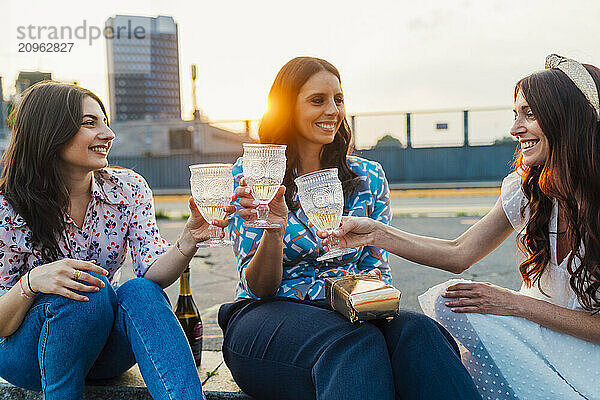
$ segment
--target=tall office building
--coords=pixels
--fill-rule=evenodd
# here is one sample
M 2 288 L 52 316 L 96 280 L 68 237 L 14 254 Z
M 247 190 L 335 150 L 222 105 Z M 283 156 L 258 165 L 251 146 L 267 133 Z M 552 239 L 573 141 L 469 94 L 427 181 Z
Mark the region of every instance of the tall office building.
M 107 55 L 111 120 L 116 121 L 125 121 L 145 119 L 181 119 L 179 66 L 178 45 L 178 27 L 173 18 L 168 16 L 149 17 L 117 15 L 106 20 L 106 26 L 111 28 L 112 38 L 107 38 Z

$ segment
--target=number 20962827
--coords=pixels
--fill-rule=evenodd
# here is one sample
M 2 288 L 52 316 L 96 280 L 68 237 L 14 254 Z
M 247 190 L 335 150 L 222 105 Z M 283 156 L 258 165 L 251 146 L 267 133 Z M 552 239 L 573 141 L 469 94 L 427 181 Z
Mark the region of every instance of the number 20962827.
M 74 43 L 72 42 L 43 43 L 31 42 L 23 42 L 18 44 L 18 52 L 23 53 L 39 52 L 52 53 L 68 53 L 72 50 Z

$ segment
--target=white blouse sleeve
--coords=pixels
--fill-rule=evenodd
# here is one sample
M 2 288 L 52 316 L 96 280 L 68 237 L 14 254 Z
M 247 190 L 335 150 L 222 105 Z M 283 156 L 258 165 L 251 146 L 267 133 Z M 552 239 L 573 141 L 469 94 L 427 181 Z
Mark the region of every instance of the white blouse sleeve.
M 529 215 L 529 209 L 527 206 L 528 202 L 522 190 L 521 183 L 521 178 L 516 171 L 515 171 L 504 178 L 501 188 L 501 196 L 503 209 L 514 230 L 520 232 L 524 227 Z

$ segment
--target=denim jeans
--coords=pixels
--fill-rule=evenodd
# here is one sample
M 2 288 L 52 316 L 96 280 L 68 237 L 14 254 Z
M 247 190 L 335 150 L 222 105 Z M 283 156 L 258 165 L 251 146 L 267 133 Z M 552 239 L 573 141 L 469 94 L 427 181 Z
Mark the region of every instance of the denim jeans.
M 0 339 L 0 375 L 9 382 L 20 387 L 43 392 L 43 399 L 82 399 L 85 379 L 104 379 L 118 376 L 137 362 L 148 389 L 154 399 L 204 399 L 200 381 L 189 346 L 182 329 L 172 311 L 167 296 L 157 284 L 147 279 L 141 278 L 130 280 L 114 290 L 104 276 L 96 275 L 107 285 L 99 291 L 87 294 L 90 302 L 80 302 L 57 295 L 38 294 L 19 329 L 10 336 Z
M 246 302 L 241 308 L 234 303 L 222 306 L 219 315 L 219 323 L 224 331 L 223 353 L 225 361 L 239 386 L 249 395 L 262 400 L 277 399 L 362 400 L 421 399 L 425 400 L 448 399 L 481 399 L 470 376 L 462 365 L 455 342 L 445 329 L 431 319 L 421 314 L 403 311 L 391 321 L 382 320 L 354 325 L 340 314 L 316 303 L 293 301 L 277 298 Z

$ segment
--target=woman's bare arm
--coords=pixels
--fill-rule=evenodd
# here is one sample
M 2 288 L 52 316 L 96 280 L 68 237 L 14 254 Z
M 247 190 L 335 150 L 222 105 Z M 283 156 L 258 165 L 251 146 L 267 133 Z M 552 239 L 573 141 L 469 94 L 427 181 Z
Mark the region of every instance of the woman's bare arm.
M 595 343 L 600 344 L 600 315 L 594 315 L 588 312 L 569 309 L 541 300 L 525 296 L 527 299 L 523 299 L 522 306 L 515 315 L 522 317 L 553 330 Z
M 447 287 L 442 297 L 446 299 L 446 306 L 456 313 L 478 313 L 521 317 L 553 330 L 596 343 L 600 343 L 600 316 L 584 311 L 570 309 L 512 291 L 490 283 L 480 282 L 458 282 Z
M 282 280 L 283 268 L 283 236 L 287 226 L 288 210 L 285 201 L 285 187 L 281 186 L 270 204 L 269 221 L 280 224 L 282 228 L 265 230 L 261 238 L 256 252 L 246 267 L 246 280 L 250 289 L 254 295 L 262 298 L 274 295 L 277 291 Z M 245 209 L 239 210 L 239 215 L 246 220 L 256 219 L 255 209 L 257 205 L 254 201 L 244 179 L 236 190 L 236 195 L 239 199 L 239 204 Z
M 196 244 L 209 238 L 209 223 L 204 219 L 192 197 L 189 197 L 188 202 L 190 210 L 190 215 L 183 230 L 178 239 L 179 247 L 174 246 L 161 255 L 144 274 L 144 278 L 149 279 L 157 283 L 161 288 L 165 288 L 169 286 L 177 280 L 188 265 L 195 254 L 197 250 Z M 224 219 L 213 221 L 214 225 L 223 228 L 227 227 L 228 221 Z M 224 208 L 227 215 L 232 213 L 236 210 L 234 206 L 228 206 Z
M 20 295 L 20 289 L 18 283 L 10 289 L 10 290 L 0 297 L 0 337 L 5 337 L 10 335 L 16 331 L 20 326 L 33 302 L 33 298 L 29 299 Z M 25 290 L 31 297 L 33 294 L 26 287 Z
M 408 260 L 425 265 L 455 273 L 461 273 L 475 263 L 495 249 L 512 233 L 513 229 L 504 212 L 500 197 L 490 212 L 460 236 L 453 240 L 440 239 L 408 233 L 391 226 L 380 223 L 368 218 L 344 217 L 342 225 L 334 235 L 339 236 L 342 247 L 353 247 L 366 245 L 379 247 Z M 326 233 L 320 232 L 320 237 L 326 237 Z M 324 245 L 328 242 L 325 238 Z

